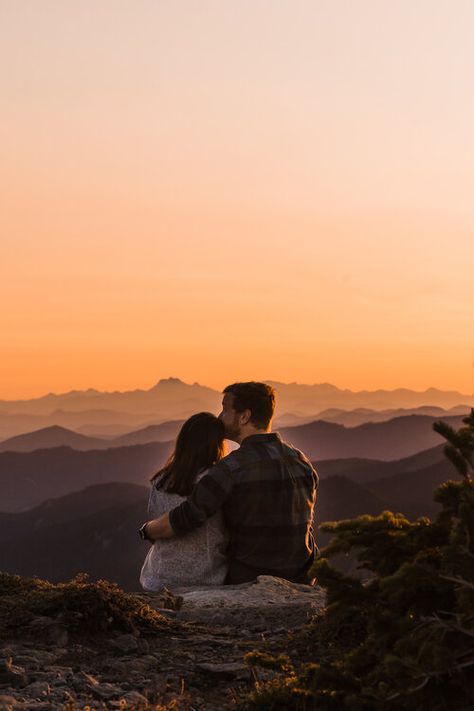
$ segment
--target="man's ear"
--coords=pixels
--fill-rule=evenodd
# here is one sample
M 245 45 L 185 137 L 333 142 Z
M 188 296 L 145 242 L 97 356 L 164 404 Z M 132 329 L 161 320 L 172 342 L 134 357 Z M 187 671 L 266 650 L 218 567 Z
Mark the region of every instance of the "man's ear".
M 239 413 L 240 425 L 243 426 L 247 425 L 250 421 L 252 414 L 251 410 L 247 409 Z

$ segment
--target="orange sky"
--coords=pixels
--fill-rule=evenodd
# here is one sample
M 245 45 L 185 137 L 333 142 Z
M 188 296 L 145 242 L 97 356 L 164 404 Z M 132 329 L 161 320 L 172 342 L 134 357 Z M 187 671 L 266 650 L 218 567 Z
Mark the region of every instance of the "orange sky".
M 192 0 L 158 3 L 154 0 L 9 1 L 0 7 L 0 61 L 8 70 L 2 80 L 2 141 L 0 147 L 1 254 L 0 267 L 0 398 L 25 397 L 75 388 L 124 389 L 147 386 L 170 375 L 220 388 L 229 380 L 256 378 L 330 383 L 349 388 L 437 387 L 472 392 L 474 333 L 474 140 L 474 5 L 468 0 L 385 1 L 259 0 Z

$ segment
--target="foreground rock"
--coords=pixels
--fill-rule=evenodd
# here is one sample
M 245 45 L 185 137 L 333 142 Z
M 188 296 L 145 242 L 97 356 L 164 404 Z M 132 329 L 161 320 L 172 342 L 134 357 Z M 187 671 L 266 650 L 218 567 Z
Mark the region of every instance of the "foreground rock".
M 247 584 L 209 588 L 181 588 L 174 591 L 184 600 L 179 616 L 182 620 L 192 620 L 207 624 L 228 625 L 233 628 L 250 628 L 256 631 L 269 627 L 275 629 L 279 627 L 291 628 L 305 624 L 309 615 L 321 610 L 325 603 L 325 596 L 322 588 L 295 584 L 282 579 L 269 576 L 259 576 L 256 582 Z
M 253 685 L 250 669 L 243 661 L 244 654 L 254 649 L 271 653 L 283 652 L 291 656 L 294 631 L 325 606 L 322 589 L 298 585 L 273 577 L 261 576 L 254 584 L 209 588 L 184 588 L 167 595 L 137 593 L 133 598 L 147 603 L 170 622 L 163 630 L 150 633 L 137 629 L 124 633 L 112 632 L 83 640 L 73 637 L 67 640 L 51 635 L 51 625 L 42 620 L 40 624 L 28 626 L 36 632 L 35 640 L 19 637 L 0 643 L 0 709 L 27 709 L 37 711 L 91 707 L 109 709 L 154 709 L 156 704 L 176 709 L 210 709 L 235 707 L 235 700 Z M 38 630 L 43 630 L 44 636 L 38 636 Z

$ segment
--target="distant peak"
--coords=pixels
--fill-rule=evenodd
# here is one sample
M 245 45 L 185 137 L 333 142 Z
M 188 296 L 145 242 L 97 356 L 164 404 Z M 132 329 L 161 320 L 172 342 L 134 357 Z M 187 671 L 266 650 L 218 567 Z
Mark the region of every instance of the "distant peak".
M 65 432 L 70 433 L 71 431 L 64 427 L 59 425 L 50 425 L 39 430 L 37 431 L 48 432 Z
M 154 388 L 165 385 L 181 385 L 185 384 L 181 379 L 173 377 L 169 377 L 167 378 L 163 378 L 158 381 L 155 385 Z

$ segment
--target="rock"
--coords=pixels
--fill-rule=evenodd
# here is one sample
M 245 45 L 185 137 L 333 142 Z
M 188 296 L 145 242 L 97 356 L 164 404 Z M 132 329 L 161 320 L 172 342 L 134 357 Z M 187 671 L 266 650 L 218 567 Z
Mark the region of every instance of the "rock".
M 213 676 L 228 679 L 236 678 L 245 679 L 249 679 L 251 675 L 249 668 L 244 664 L 236 662 L 231 662 L 227 663 L 200 663 L 195 666 L 196 670 L 202 671 Z
M 31 670 L 34 669 L 40 669 L 47 665 L 55 662 L 59 656 L 63 655 L 63 650 L 56 650 L 53 652 L 35 648 L 36 649 L 19 650 L 14 654 L 12 654 L 17 664 L 27 667 Z
M 260 608 L 276 604 L 296 605 L 305 604 L 312 607 L 319 607 L 324 604 L 325 596 L 322 588 L 292 583 L 281 578 L 270 576 L 259 576 L 255 582 L 238 585 L 228 585 L 208 587 L 181 588 L 179 591 L 183 599 L 183 606 L 206 607 L 216 607 L 221 606 L 237 608 L 254 606 Z
M 176 610 L 172 610 L 155 606 L 154 605 L 154 609 L 165 617 L 169 619 L 173 619 L 176 618 L 177 612 Z
M 282 579 L 262 576 L 256 581 L 245 585 L 189 588 L 179 590 L 180 609 L 166 610 L 173 621 L 166 623 L 162 631 L 130 634 L 117 633 L 110 629 L 100 632 L 96 641 L 86 634 L 68 639 L 63 618 L 43 616 L 35 618 L 28 628 L 29 636 L 3 640 L 0 656 L 0 686 L 6 694 L 0 698 L 0 711 L 55 711 L 61 709 L 94 707 L 106 709 L 143 709 L 151 707 L 147 697 L 167 703 L 171 696 L 181 695 L 180 702 L 191 703 L 193 708 L 228 708 L 229 690 L 249 688 L 253 682 L 252 670 L 243 661 L 244 653 L 255 648 L 277 654 L 295 645 L 287 633 L 306 623 L 307 617 L 323 609 L 325 598 L 322 589 L 292 584 Z M 135 596 L 161 612 L 165 604 L 159 594 L 140 593 Z M 262 670 L 259 678 L 264 679 L 266 671 Z
M 148 702 L 147 698 L 138 692 L 133 690 L 129 691 L 122 696 L 122 699 L 129 705 L 133 707 L 138 706 L 138 707 L 143 706 L 147 706 Z
M 70 707 L 75 708 L 76 702 L 76 695 L 69 690 L 63 688 L 52 692 L 52 696 L 55 703 L 57 707 L 62 709 L 65 704 L 67 709 Z
M 20 688 L 25 686 L 30 682 L 24 668 L 13 664 L 12 658 L 10 657 L 0 662 L 0 685 L 9 687 Z
M 164 614 L 164 611 L 175 611 L 181 608 L 183 601 L 182 597 L 164 587 L 161 592 L 135 593 L 134 596 L 143 600 L 148 604 L 149 604 L 156 610 Z
M 148 654 L 150 650 L 150 646 L 147 640 L 143 638 L 140 638 L 137 640 L 138 644 L 138 650 L 140 654 L 142 654 L 147 655 Z
M 82 672 L 78 672 L 73 675 L 69 680 L 69 687 L 75 691 L 75 692 L 80 693 L 87 689 L 91 686 L 99 684 L 98 680 L 93 677 Z
M 151 669 L 156 670 L 157 661 L 155 657 L 151 655 L 145 655 L 143 656 L 128 660 L 127 665 L 127 669 L 128 673 L 145 674 Z
M 134 635 L 130 634 L 125 634 L 115 638 L 112 642 L 112 647 L 126 654 L 129 653 L 138 651 L 138 640 Z
M 24 694 L 34 699 L 41 699 L 47 696 L 51 693 L 51 689 L 50 684 L 46 681 L 37 681 L 32 683 L 25 687 Z
M 43 616 L 38 616 L 28 624 L 28 630 L 36 636 L 41 636 L 45 642 L 58 647 L 65 647 L 68 643 L 68 633 L 66 628 L 63 623 L 49 617 Z
M 177 615 L 178 620 L 193 621 L 210 626 L 244 628 L 250 632 L 254 632 L 281 627 L 283 622 L 287 628 L 304 624 L 309 616 L 321 611 L 325 605 L 325 594 L 322 588 L 292 583 L 281 578 L 270 576 L 259 576 L 255 582 L 237 585 L 178 588 L 174 591 L 183 599 L 182 607 Z M 149 598 L 148 603 L 153 606 L 153 598 Z
M 123 690 L 120 686 L 108 683 L 100 683 L 89 686 L 89 691 L 94 695 L 100 699 L 105 701 L 109 700 L 113 698 L 120 698 L 123 694 Z
M 118 678 L 126 678 L 128 670 L 128 666 L 127 661 L 121 659 L 113 658 L 107 660 L 105 667 L 107 671 L 108 676 L 112 675 Z

